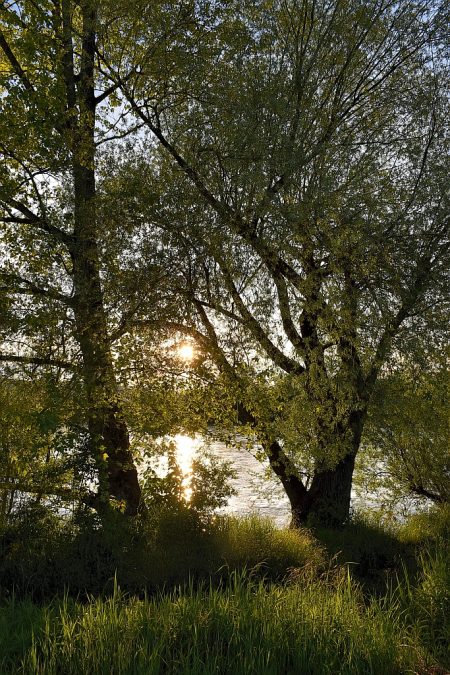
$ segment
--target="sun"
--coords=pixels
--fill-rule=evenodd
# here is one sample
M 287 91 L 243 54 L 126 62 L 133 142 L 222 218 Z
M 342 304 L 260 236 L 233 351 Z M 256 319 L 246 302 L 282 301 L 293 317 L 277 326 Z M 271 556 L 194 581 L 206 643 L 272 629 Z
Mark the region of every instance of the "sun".
M 194 349 L 192 345 L 188 343 L 184 343 L 178 347 L 178 356 L 183 360 L 188 362 L 193 360 L 194 355 Z

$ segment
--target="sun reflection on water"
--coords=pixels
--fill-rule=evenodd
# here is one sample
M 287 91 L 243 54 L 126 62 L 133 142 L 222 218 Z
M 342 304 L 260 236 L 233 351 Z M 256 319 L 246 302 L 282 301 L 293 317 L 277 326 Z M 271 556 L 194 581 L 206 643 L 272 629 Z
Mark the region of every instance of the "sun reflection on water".
M 179 467 L 183 475 L 182 486 L 183 484 L 183 496 L 186 502 L 189 502 L 192 496 L 191 479 L 192 481 L 192 463 L 200 443 L 196 439 L 186 435 L 179 434 L 174 437 L 174 439 L 176 446 L 176 456 Z

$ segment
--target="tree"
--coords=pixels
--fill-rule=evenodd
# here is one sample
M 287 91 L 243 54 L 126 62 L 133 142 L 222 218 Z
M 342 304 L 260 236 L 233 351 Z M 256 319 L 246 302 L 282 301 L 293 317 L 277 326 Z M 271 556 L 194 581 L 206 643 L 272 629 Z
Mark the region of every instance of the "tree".
M 84 387 L 84 406 L 90 438 L 90 456 L 95 460 L 99 481 L 98 509 L 108 507 L 110 496 L 120 503 L 128 514 L 136 514 L 140 506 L 141 494 L 114 371 L 107 312 L 102 287 L 96 195 L 96 166 L 98 146 L 108 132 L 106 105 L 116 87 L 105 88 L 96 66 L 96 51 L 104 29 L 96 1 L 47 0 L 38 4 L 24 0 L 1 8 L 1 88 L 2 94 L 0 219 L 2 224 L 1 237 L 4 250 L 0 274 L 2 301 L 5 305 L 2 327 L 4 347 L 10 346 L 1 356 L 2 362 L 35 364 L 49 369 L 60 368 L 75 369 L 80 373 Z
M 362 487 L 380 491 L 385 502 L 392 504 L 412 499 L 422 503 L 448 504 L 450 500 L 450 474 L 448 408 L 448 372 L 445 357 L 436 355 L 432 361 L 401 364 L 401 369 L 386 375 L 378 383 L 374 396 L 374 404 L 369 415 L 364 450 L 362 454 L 359 480 Z
M 111 495 L 131 514 L 137 513 L 141 498 L 114 366 L 113 341 L 139 322 L 189 336 L 210 356 L 239 403 L 240 418 L 254 427 L 290 499 L 294 525 L 309 519 L 340 524 L 348 515 L 354 465 L 377 380 L 390 359 L 397 358 L 403 340 L 425 322 L 441 295 L 448 252 L 445 181 L 448 97 L 444 92 L 446 62 L 442 47 L 446 24 L 445 3 L 427 0 L 398 3 L 388 0 L 217 2 L 137 3 L 49 0 L 37 6 L 26 0 L 2 8 L 2 190 L 0 196 L 4 255 L 1 273 L 2 331 L 3 361 L 77 370 L 82 378 L 91 457 L 95 459 L 100 485 L 98 504 L 106 505 Z M 99 200 L 96 170 L 99 145 L 143 128 L 151 134 L 149 159 L 132 167 L 136 192 L 130 195 L 128 183 L 114 202 L 106 191 Z M 109 223 L 117 221 L 112 206 L 133 221 L 126 256 L 119 237 L 111 242 Z M 123 260 L 140 247 L 151 263 L 123 274 Z M 160 313 L 151 302 L 161 272 L 170 310 Z
M 1 377 L 0 385 L 0 525 L 4 525 L 8 519 L 24 506 L 35 506 L 44 501 L 63 508 L 79 503 L 80 499 L 89 494 L 89 482 L 93 477 L 92 466 L 87 468 L 80 435 L 77 430 L 76 389 L 70 381 L 59 382 L 54 374 L 27 376 L 24 372 L 20 378 L 17 370 L 14 377 Z
M 448 111 L 445 89 L 447 61 L 441 56 L 445 21 L 445 3 L 428 1 L 394 3 L 387 0 L 321 2 L 282 0 L 270 2 L 179 3 L 187 14 L 186 29 L 155 59 L 141 60 L 150 40 L 145 16 L 122 8 L 137 38 L 131 48 L 121 21 L 122 60 L 100 53 L 105 72 L 161 149 L 156 169 L 153 149 L 142 183 L 149 177 L 160 196 L 135 207 L 141 222 L 157 223 L 178 254 L 181 268 L 174 281 L 186 305 L 182 321 L 167 326 L 192 336 L 210 355 L 239 394 L 242 417 L 256 428 L 272 467 L 290 498 L 293 525 L 309 521 L 338 525 L 348 517 L 354 465 L 377 380 L 390 359 L 396 359 L 405 337 L 414 333 L 440 299 L 448 253 L 445 175 Z M 254 373 L 236 359 L 236 330 L 253 350 L 264 354 L 269 407 L 264 413 L 255 398 Z M 271 393 L 280 373 L 282 398 Z

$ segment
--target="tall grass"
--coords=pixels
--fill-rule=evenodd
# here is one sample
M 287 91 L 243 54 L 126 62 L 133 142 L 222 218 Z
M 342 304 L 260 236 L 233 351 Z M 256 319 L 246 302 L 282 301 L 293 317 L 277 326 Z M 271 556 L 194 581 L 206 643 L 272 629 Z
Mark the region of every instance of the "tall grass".
M 84 604 L 67 599 L 39 608 L 29 602 L 11 600 L 1 608 L 0 641 L 1 673 L 18 673 L 79 675 L 80 673 L 126 675 L 217 673 L 242 675 L 301 674 L 309 675 L 374 673 L 386 675 L 414 672 L 423 655 L 419 653 L 395 603 L 383 606 L 377 600 L 365 605 L 358 588 L 343 573 L 332 579 L 303 583 L 267 585 L 242 572 L 234 574 L 229 585 L 221 590 L 208 585 L 196 589 L 192 586 L 144 600 L 124 597 L 118 589 L 108 600 L 97 599 Z
M 191 517 L 189 513 L 169 513 L 160 512 L 157 518 L 142 522 L 135 530 L 126 530 L 127 523 L 119 522 L 111 528 L 96 528 L 88 524 L 74 531 L 60 526 L 50 529 L 46 520 L 43 527 L 38 524 L 30 535 L 29 528 L 24 532 L 22 525 L 0 536 L 0 597 L 14 591 L 16 595 L 30 596 L 39 601 L 67 591 L 74 596 L 85 594 L 106 594 L 112 590 L 112 579 L 116 577 L 122 589 L 133 593 L 152 592 L 163 586 L 167 588 L 185 582 L 190 578 L 223 580 L 231 571 L 258 567 L 261 574 L 273 580 L 284 578 L 289 568 L 307 568 L 317 570 L 326 563 L 324 551 L 308 531 L 279 530 L 269 519 L 249 518 L 218 518 L 206 528 Z
M 449 540 L 436 541 L 434 547 L 420 552 L 418 561 L 420 572 L 416 583 L 412 583 L 407 572 L 398 584 L 396 590 L 396 596 L 405 614 L 405 618 L 413 625 L 423 644 L 447 670 L 446 673 L 450 672 L 450 544 Z
M 444 675 L 450 668 L 450 551 L 447 518 L 433 513 L 430 518 L 416 519 L 414 528 L 397 534 L 359 521 L 342 531 L 317 533 L 332 556 L 341 550 L 340 567 L 331 561 L 322 545 L 307 531 L 277 530 L 270 521 L 256 519 L 219 519 L 206 530 L 178 516 L 167 514 L 122 538 L 117 531 L 80 530 L 74 539 L 57 533 L 46 540 L 20 537 L 12 530 L 6 533 L 0 571 L 9 584 L 0 589 L 0 674 L 81 675 L 175 674 L 215 673 L 251 675 L 396 674 Z M 24 579 L 17 592 L 12 592 L 11 580 Z M 413 546 L 417 550 L 416 563 L 410 565 Z M 360 582 L 353 581 L 355 570 L 359 570 Z

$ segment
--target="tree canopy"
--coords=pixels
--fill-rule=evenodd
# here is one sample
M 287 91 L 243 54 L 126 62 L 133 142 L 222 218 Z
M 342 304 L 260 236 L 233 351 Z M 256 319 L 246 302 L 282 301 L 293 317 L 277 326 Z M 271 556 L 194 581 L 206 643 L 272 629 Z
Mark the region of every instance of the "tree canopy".
M 118 368 L 130 355 L 137 364 L 143 342 L 185 335 L 195 342 L 205 377 L 215 374 L 237 406 L 239 420 L 253 429 L 290 499 L 294 525 L 308 520 L 338 524 L 348 517 L 354 466 L 377 383 L 417 335 L 429 331 L 438 342 L 443 338 L 435 326 L 436 312 L 443 313 L 448 252 L 448 60 L 445 56 L 446 3 L 428 0 L 397 2 L 382 0 L 133 3 L 50 1 L 37 6 L 25 1 L 2 8 L 2 235 L 2 361 L 76 370 L 83 384 L 82 408 L 98 475 L 100 503 L 116 502 L 129 514 L 136 514 L 142 501 L 129 437 Z
M 314 512 L 342 520 L 348 512 L 352 473 L 375 383 L 391 359 L 397 359 L 411 336 L 432 326 L 433 308 L 443 300 L 448 253 L 446 189 L 448 126 L 447 62 L 442 54 L 444 7 L 439 3 L 296 3 L 227 3 L 218 14 L 190 15 L 195 26 L 188 25 L 179 39 L 184 58 L 176 62 L 172 52 L 158 64 L 158 79 L 151 68 L 133 67 L 134 52 L 121 64 L 107 63 L 109 77 L 119 86 L 134 115 L 151 132 L 152 144 L 142 194 L 153 194 L 136 205 L 140 219 L 152 223 L 177 252 L 181 263 L 175 281 L 185 302 L 184 329 L 209 351 L 219 368 L 246 391 L 241 393 L 246 419 L 258 426 L 261 413 L 236 361 L 236 349 L 243 344 L 246 353 L 237 355 L 242 367 L 251 349 L 264 354 L 263 368 L 286 374 L 283 394 L 260 436 L 273 466 L 289 494 L 294 513 L 302 521 Z M 312 465 L 310 488 L 298 478 L 301 463 Z M 125 71 L 137 73 L 129 81 Z M 160 158 L 152 148 L 156 140 Z

